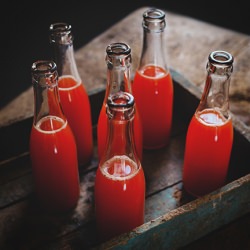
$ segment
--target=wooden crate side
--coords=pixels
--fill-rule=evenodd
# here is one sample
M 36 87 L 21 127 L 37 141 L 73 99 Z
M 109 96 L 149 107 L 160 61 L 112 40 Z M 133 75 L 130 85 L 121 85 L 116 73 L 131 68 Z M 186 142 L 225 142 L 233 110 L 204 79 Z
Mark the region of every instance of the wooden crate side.
M 188 203 L 161 216 L 139 227 L 127 234 L 124 234 L 96 247 L 95 249 L 156 249 L 175 249 L 186 245 L 193 241 L 198 239 L 216 229 L 249 212 L 250 210 L 250 174 L 230 183 L 217 191 Z

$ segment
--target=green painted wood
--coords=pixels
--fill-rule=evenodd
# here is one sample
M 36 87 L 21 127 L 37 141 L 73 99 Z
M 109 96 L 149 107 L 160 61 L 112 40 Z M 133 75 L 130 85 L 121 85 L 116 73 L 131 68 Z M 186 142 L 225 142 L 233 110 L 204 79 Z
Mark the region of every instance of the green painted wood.
M 188 203 L 161 216 L 128 233 L 115 238 L 93 249 L 95 249 L 169 249 L 176 249 L 185 245 L 199 238 L 241 216 L 250 211 L 250 175 L 247 175 L 225 186 L 219 190 L 203 197 Z

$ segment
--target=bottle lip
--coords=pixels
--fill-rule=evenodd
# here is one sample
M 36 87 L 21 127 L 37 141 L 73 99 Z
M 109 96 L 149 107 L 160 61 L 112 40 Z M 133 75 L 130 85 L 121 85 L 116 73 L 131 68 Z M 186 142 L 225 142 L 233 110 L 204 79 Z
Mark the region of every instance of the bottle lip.
M 65 22 L 58 22 L 50 24 L 49 28 L 50 34 L 50 42 L 57 42 L 63 44 L 68 44 L 72 43 L 73 39 L 72 30 L 72 26 L 69 24 Z
M 154 22 L 157 20 L 161 21 L 165 19 L 165 12 L 159 9 L 155 8 L 151 8 L 147 10 L 143 13 L 143 18 L 146 18 L 148 22 L 149 21 Z
M 113 108 L 129 108 L 133 106 L 134 104 L 134 97 L 131 93 L 121 91 L 110 95 L 108 98 L 107 103 L 108 107 Z
M 131 53 L 131 49 L 129 45 L 125 43 L 121 42 L 115 42 L 117 43 L 112 43 L 108 45 L 106 49 L 106 53 L 110 56 L 115 55 L 115 56 L 124 55 L 129 55 Z
M 220 50 L 215 51 L 211 52 L 208 58 L 210 63 L 224 65 L 232 65 L 232 64 L 234 60 L 233 56 L 230 53 L 226 51 Z
M 160 9 L 154 8 L 150 8 L 143 13 L 143 20 L 142 25 L 145 30 L 151 32 L 162 32 L 164 29 L 166 25 L 165 18 L 165 12 Z
M 49 73 L 50 74 L 57 70 L 57 67 L 55 62 L 51 60 L 40 60 L 33 62 L 31 69 L 32 67 L 32 72 L 36 73 L 43 74 Z

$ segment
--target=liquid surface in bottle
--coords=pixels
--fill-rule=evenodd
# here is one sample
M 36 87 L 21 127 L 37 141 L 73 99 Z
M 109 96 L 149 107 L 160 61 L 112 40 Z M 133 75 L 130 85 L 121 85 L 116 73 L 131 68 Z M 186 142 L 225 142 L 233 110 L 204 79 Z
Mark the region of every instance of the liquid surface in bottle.
M 45 208 L 52 211 L 65 211 L 75 206 L 79 196 L 79 183 L 78 168 L 76 154 L 76 146 L 72 132 L 66 121 L 66 123 L 60 118 L 53 116 L 48 116 L 41 119 L 36 126 L 32 126 L 30 140 L 30 152 L 37 193 Z
M 196 196 L 200 196 L 210 192 L 220 187 L 225 184 L 233 140 L 233 127 L 231 119 L 225 119 L 220 113 L 213 109 L 206 109 L 201 112 L 198 112 L 193 116 L 188 129 L 186 140 L 186 145 L 184 161 L 184 165 L 183 180 L 185 188 L 192 194 Z
M 127 232 L 144 223 L 145 190 L 145 185 L 144 174 L 141 167 L 136 165 L 136 163 L 126 156 L 116 156 L 105 162 L 102 166 L 99 166 L 96 175 L 95 192 L 96 208 L 97 226 L 100 236 L 100 240 L 104 241 L 122 233 Z
M 143 142 L 144 148 L 149 149 L 160 148 L 168 144 L 169 139 L 171 131 L 172 120 L 173 98 L 173 86 L 172 79 L 171 75 L 162 68 L 154 65 L 147 65 L 141 69 L 136 71 L 132 87 L 135 98 L 140 115 L 142 123 L 143 131 Z
M 80 82 L 77 83 L 75 79 L 72 76 L 66 75 L 61 77 L 60 77 L 58 82 L 60 99 L 63 110 L 66 116 L 70 126 L 75 136 L 77 146 L 77 150 L 78 158 L 79 163 L 84 165 L 90 162 L 93 152 L 92 122 L 91 117 L 91 112 L 88 94 L 87 93 L 82 83 Z

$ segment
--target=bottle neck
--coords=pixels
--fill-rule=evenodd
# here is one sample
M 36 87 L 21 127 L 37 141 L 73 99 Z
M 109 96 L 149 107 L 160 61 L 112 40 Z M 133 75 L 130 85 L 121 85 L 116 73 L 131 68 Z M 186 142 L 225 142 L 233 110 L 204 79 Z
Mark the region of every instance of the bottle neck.
M 167 69 L 165 57 L 165 53 L 163 43 L 164 45 L 164 32 L 166 24 L 165 19 L 165 13 L 159 9 L 151 8 L 143 13 L 143 20 L 142 24 L 143 28 L 143 38 L 142 51 L 140 59 L 140 67 L 147 65 L 154 65 L 164 68 L 162 69 Z
M 106 92 L 104 102 L 106 103 L 109 95 L 117 93 L 121 91 L 125 92 L 132 93 L 131 84 L 130 72 L 131 62 L 131 51 L 130 47 L 126 44 L 122 43 L 113 43 L 108 46 L 106 50 L 107 54 L 106 53 L 107 73 L 107 81 Z
M 71 30 L 71 26 L 65 23 L 54 23 L 56 24 L 51 24 L 50 29 L 50 41 L 52 45 L 53 43 L 54 49 L 54 59 L 57 65 L 57 69 L 59 77 L 64 76 L 73 76 L 77 82 L 81 82 L 81 80 L 76 63 L 75 59 L 73 43 L 73 36 Z
M 38 121 L 47 116 L 53 116 L 58 117 L 65 121 L 66 119 L 63 112 L 61 107 L 60 102 L 58 91 L 58 75 L 56 65 L 53 61 L 38 61 L 33 63 L 32 68 L 32 79 L 34 95 L 34 116 L 33 123 L 36 125 Z
M 229 118 L 229 91 L 231 76 L 233 69 L 233 60 L 232 56 L 228 53 L 223 51 L 217 51 L 209 54 L 209 59 L 207 65 L 207 75 L 204 89 L 199 106 L 198 105 L 197 111 L 201 111 L 205 109 L 215 109 L 221 113 L 225 118 Z M 217 60 L 216 58 L 217 55 Z
M 165 58 L 165 56 L 163 44 L 163 32 L 151 32 L 145 29 L 144 28 L 143 36 L 143 40 L 142 51 L 140 61 L 140 67 L 142 67 L 146 65 L 156 65 L 161 67 L 165 70 L 167 68 Z

